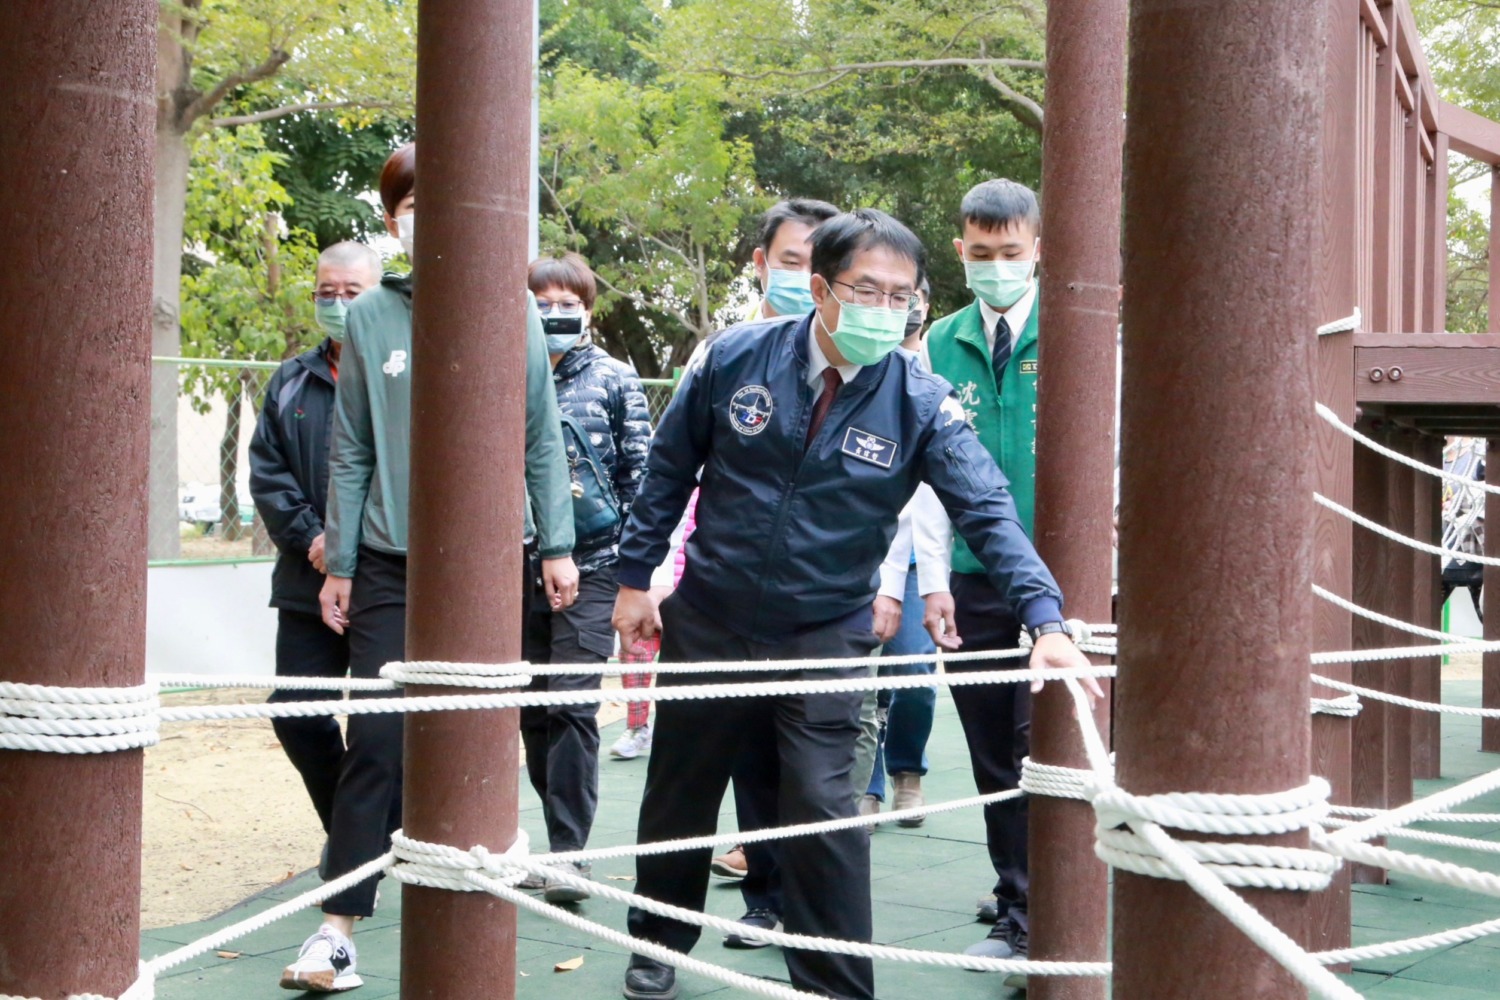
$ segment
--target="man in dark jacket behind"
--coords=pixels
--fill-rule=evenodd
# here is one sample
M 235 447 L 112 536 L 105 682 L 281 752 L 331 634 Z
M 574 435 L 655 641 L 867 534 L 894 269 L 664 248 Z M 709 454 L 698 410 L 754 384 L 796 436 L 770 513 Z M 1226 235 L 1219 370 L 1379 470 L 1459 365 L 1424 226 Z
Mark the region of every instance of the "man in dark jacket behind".
M 276 675 L 342 677 L 348 670 L 349 639 L 330 630 L 322 621 L 318 595 L 324 583 L 324 526 L 329 477 L 329 447 L 345 310 L 349 302 L 381 279 L 381 258 L 371 247 L 346 241 L 329 247 L 319 257 L 314 294 L 316 316 L 327 337 L 316 347 L 284 362 L 271 378 L 249 451 L 251 467 L 250 489 L 260 517 L 279 553 L 272 577 L 271 606 L 278 609 Z M 337 719 L 323 717 L 273 719 L 275 732 L 303 780 L 323 827 L 328 830 L 344 742 Z M 268 700 L 276 702 L 327 696 L 326 692 L 275 691 Z

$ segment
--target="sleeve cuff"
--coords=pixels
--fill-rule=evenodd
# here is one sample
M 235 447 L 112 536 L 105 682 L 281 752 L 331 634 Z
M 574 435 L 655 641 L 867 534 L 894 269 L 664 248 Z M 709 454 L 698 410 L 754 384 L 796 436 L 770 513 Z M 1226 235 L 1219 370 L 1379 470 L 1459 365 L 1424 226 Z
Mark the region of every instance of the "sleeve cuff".
M 540 549 L 538 554 L 540 558 L 545 560 L 558 559 L 571 556 L 574 550 L 572 545 L 565 547 L 556 546 L 546 549 Z
M 1051 596 L 1044 596 L 1035 598 L 1026 603 L 1020 610 L 1019 617 L 1024 627 L 1030 629 L 1047 622 L 1058 621 L 1064 621 L 1060 600 Z
M 622 559 L 618 562 L 616 574 L 618 583 L 623 586 L 639 590 L 649 590 L 652 585 L 652 575 L 655 568 L 647 564 L 633 560 Z
M 882 564 L 880 568 L 880 584 L 877 594 L 899 601 L 904 600 L 906 583 L 905 574 L 888 562 Z

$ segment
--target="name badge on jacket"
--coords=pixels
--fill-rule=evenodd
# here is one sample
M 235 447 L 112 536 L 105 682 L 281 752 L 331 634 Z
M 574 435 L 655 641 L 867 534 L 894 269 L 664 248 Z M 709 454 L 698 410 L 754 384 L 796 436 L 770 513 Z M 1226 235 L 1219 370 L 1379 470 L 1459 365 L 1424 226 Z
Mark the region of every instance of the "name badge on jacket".
M 892 467 L 897 446 L 896 442 L 850 426 L 846 431 L 841 451 L 856 459 L 887 469 Z

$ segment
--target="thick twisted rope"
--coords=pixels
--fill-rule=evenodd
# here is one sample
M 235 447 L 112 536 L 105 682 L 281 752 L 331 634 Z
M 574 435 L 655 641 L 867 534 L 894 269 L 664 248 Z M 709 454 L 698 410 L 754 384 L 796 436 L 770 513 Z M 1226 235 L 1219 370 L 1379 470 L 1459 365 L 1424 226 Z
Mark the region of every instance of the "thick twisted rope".
M 1317 414 L 1326 422 L 1347 436 L 1384 457 L 1424 473 L 1456 484 L 1466 489 L 1478 489 L 1488 493 L 1500 494 L 1500 487 L 1421 462 L 1409 456 L 1388 447 L 1344 422 L 1332 409 L 1321 403 L 1316 403 Z
M 1386 538 L 1416 550 L 1451 559 L 1491 566 L 1500 566 L 1500 558 L 1490 557 L 1425 542 L 1403 534 L 1378 523 L 1316 492 L 1313 497 L 1316 503 Z
M 1343 332 L 1351 332 L 1357 330 L 1362 320 L 1362 313 L 1356 306 L 1352 315 L 1316 327 L 1316 335 L 1320 337 Z
M 130 687 L 68 687 L 0 682 L 0 749 L 25 750 L 58 753 L 95 753 L 134 750 L 157 743 L 158 703 L 155 685 L 148 684 Z
M 1334 605 L 1359 616 L 1398 630 L 1448 643 L 1464 643 L 1470 641 L 1469 637 L 1428 628 L 1401 620 L 1361 606 L 1338 595 L 1314 583 L 1313 590 L 1316 595 Z

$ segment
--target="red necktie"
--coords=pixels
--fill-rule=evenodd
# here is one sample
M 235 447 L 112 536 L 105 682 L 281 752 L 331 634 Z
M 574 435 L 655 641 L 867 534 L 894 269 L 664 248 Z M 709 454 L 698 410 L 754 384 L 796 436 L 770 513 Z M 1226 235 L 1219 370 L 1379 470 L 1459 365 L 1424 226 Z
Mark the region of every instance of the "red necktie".
M 821 375 L 824 384 L 823 389 L 816 401 L 804 445 L 804 452 L 817 435 L 835 398 L 842 383 L 841 375 L 836 368 L 829 366 L 822 371 Z

